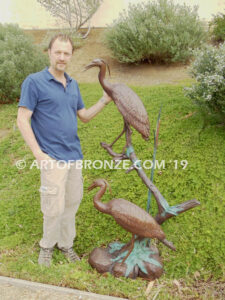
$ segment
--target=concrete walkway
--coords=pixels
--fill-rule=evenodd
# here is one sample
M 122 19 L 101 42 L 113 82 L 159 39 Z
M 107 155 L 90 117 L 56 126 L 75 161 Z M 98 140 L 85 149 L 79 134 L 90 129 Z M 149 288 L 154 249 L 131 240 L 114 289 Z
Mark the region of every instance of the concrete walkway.
M 0 276 L 0 300 L 60 300 L 117 300 L 121 300 L 125 298 L 112 297 L 104 295 L 100 295 L 73 289 L 60 287 L 44 284 L 17 279 L 6 277 Z

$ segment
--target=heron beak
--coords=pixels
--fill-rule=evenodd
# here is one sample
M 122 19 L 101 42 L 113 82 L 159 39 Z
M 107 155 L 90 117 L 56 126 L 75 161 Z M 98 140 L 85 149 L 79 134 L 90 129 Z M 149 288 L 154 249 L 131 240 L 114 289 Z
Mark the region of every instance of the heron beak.
M 90 192 L 92 190 L 96 187 L 95 183 L 92 183 L 88 188 L 88 192 Z
M 93 63 L 91 63 L 86 66 L 85 67 L 83 71 L 83 72 L 86 71 L 91 68 L 97 66 Z

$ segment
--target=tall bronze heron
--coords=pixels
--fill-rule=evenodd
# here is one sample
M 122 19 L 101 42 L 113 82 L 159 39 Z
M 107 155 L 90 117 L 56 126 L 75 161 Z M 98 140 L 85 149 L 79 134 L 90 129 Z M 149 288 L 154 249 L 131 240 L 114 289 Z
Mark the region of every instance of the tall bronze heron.
M 122 115 L 124 120 L 124 127 L 122 133 L 108 146 L 112 149 L 113 144 L 127 131 L 132 132 L 130 126 L 134 127 L 142 136 L 147 141 L 149 137 L 150 128 L 148 116 L 144 106 L 141 100 L 134 91 L 127 86 L 121 83 L 112 84 L 105 80 L 106 70 L 106 66 L 107 66 L 110 74 L 110 70 L 108 64 L 102 59 L 94 59 L 90 64 L 85 67 L 85 71 L 93 67 L 99 67 L 100 69 L 98 76 L 99 81 L 105 92 L 109 95 L 116 105 L 119 111 Z
M 176 249 L 173 244 L 173 243 L 167 240 L 165 234 L 159 225 L 151 215 L 141 208 L 133 203 L 121 198 L 115 199 L 110 200 L 108 203 L 104 203 L 100 200 L 104 194 L 107 188 L 108 184 L 107 180 L 101 179 L 95 179 L 88 189 L 89 191 L 97 187 L 100 187 L 100 189 L 96 194 L 93 199 L 94 205 L 96 209 L 103 213 L 110 214 L 115 220 L 118 224 L 126 230 L 132 233 L 132 238 L 131 249 L 123 260 L 124 261 L 128 256 L 131 252 L 134 246 L 135 236 L 150 238 L 156 238 L 164 244 L 171 249 L 175 251 Z

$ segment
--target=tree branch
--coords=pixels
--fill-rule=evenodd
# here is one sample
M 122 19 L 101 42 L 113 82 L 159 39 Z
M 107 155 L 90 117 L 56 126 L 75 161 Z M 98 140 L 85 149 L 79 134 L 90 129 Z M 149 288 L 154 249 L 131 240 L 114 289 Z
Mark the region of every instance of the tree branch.
M 37 0 L 37 2 L 41 4 L 47 11 L 49 11 L 51 15 L 57 18 L 61 19 L 67 23 L 71 29 L 73 28 L 73 24 L 75 24 L 76 28 L 75 26 L 76 31 L 88 21 L 93 15 L 97 10 L 102 2 L 102 0 L 60 0 L 62 1 L 56 0 Z
M 147 176 L 141 166 L 132 146 L 131 139 L 131 131 L 128 125 L 125 122 L 125 128 L 127 152 L 126 154 L 120 154 L 116 153 L 112 150 L 110 146 L 105 143 L 101 143 L 102 147 L 106 149 L 110 155 L 119 159 L 124 159 L 128 158 L 132 161 L 133 165 L 132 169 L 136 171 L 143 182 L 153 194 L 156 200 L 158 208 L 158 212 L 155 219 L 159 224 L 161 224 L 168 219 L 186 211 L 196 206 L 200 205 L 200 202 L 195 199 L 184 202 L 180 204 L 174 206 L 170 206 L 166 200 L 157 188 L 153 183 Z

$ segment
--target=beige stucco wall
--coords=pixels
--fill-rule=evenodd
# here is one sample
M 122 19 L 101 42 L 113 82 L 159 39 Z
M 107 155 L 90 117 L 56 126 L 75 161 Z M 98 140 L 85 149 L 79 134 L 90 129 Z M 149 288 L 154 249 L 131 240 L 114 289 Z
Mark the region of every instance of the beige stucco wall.
M 17 23 L 20 27 L 25 28 L 37 28 L 51 28 L 58 27 L 58 23 L 56 23 L 55 19 L 47 12 L 45 10 L 36 0 L 0 0 L 0 23 Z M 105 26 L 113 21 L 113 19 L 116 19 L 121 11 L 127 7 L 129 3 L 138 3 L 144 0 L 104 0 L 104 1 L 100 8 L 97 12 L 93 17 L 92 21 L 92 25 L 96 27 L 101 27 Z M 179 3 L 185 3 L 189 5 L 199 5 L 199 16 L 203 19 L 209 20 L 212 16 L 214 14 L 225 11 L 225 0 L 174 0 L 174 2 Z

